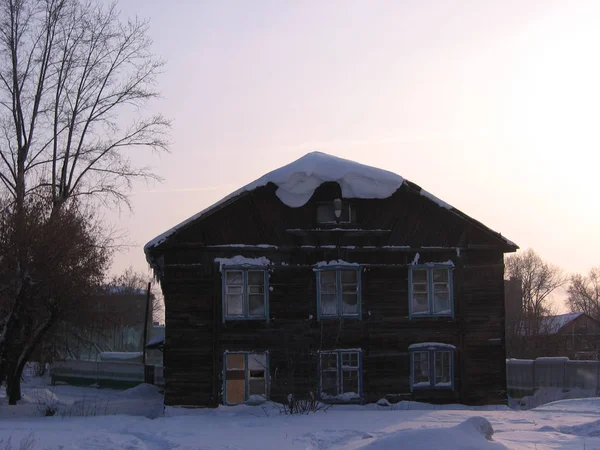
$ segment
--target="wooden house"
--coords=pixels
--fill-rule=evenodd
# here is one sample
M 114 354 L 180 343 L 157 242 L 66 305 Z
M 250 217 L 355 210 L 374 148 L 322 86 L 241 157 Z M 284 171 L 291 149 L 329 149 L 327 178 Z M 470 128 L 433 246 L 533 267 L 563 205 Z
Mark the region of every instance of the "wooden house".
M 210 406 L 272 400 L 284 403 L 290 394 L 298 398 L 313 395 L 330 402 L 372 402 L 381 399 L 410 399 L 441 403 L 489 404 L 505 401 L 506 379 L 505 372 L 504 253 L 516 251 L 517 245 L 397 174 L 316 152 L 269 173 L 152 240 L 145 247 L 147 259 L 162 284 L 166 308 L 166 335 L 164 350 L 166 405 Z

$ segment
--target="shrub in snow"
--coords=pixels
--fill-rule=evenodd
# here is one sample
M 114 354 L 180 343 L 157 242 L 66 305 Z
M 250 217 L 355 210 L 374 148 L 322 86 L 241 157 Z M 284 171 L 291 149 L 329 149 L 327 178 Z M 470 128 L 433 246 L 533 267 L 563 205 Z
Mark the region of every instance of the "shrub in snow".
M 325 411 L 329 409 L 331 405 L 324 404 L 318 401 L 315 397 L 313 392 L 309 392 L 309 396 L 296 398 L 293 394 L 289 394 L 287 400 L 288 400 L 287 404 L 283 404 L 280 409 L 280 414 L 293 415 L 300 415 L 304 414 L 315 413 L 320 410 Z
M 26 436 L 22 439 L 17 447 L 12 446 L 12 439 L 10 436 L 5 440 L 0 438 L 0 450 L 33 450 L 36 441 L 32 432 Z

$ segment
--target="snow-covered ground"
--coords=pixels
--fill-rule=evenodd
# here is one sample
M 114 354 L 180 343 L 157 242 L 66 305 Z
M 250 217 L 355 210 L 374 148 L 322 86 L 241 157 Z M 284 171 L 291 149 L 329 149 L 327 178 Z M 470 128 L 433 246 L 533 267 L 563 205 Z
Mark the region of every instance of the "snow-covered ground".
M 40 381 L 24 385 L 24 399 L 15 407 L 7 406 L 2 397 L 0 407 L 0 449 L 19 449 L 21 443 L 27 449 L 182 449 L 303 449 L 367 449 L 372 450 L 395 449 L 437 449 L 452 450 L 507 449 L 600 449 L 600 398 L 564 400 L 526 411 L 514 411 L 502 406 L 473 408 L 457 405 L 437 406 L 404 401 L 396 405 L 334 406 L 325 411 L 298 416 L 281 415 L 277 405 L 223 407 L 197 410 L 168 408 L 163 412 L 162 397 L 154 386 L 144 385 L 125 391 L 118 391 L 66 386 L 48 386 Z M 55 412 L 52 417 L 40 417 L 47 412 Z

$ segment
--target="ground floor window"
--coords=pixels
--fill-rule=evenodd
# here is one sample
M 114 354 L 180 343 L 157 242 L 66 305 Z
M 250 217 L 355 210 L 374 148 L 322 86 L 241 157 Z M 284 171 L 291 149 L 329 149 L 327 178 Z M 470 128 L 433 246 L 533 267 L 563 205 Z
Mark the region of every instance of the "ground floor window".
M 455 347 L 449 344 L 433 343 L 425 343 L 421 344 L 414 344 L 409 347 L 411 362 L 411 389 L 453 389 L 454 385 L 454 355 Z
M 360 399 L 362 392 L 362 355 L 360 350 L 333 350 L 331 351 L 324 351 L 319 353 L 320 393 L 322 399 L 334 399 L 345 400 Z
M 232 404 L 248 402 L 260 402 L 268 399 L 268 383 L 269 379 L 268 362 L 268 353 L 236 352 L 226 352 L 224 356 L 224 387 L 223 392 L 225 404 Z

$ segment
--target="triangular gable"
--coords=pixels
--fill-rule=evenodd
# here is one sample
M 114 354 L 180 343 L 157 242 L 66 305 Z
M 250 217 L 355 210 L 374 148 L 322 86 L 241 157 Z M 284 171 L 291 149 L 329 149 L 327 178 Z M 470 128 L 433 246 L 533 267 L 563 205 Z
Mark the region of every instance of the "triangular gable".
M 240 197 L 260 187 L 273 183 L 277 186 L 276 194 L 281 201 L 291 207 L 300 207 L 307 203 L 320 185 L 326 182 L 336 182 L 340 185 L 343 198 L 380 199 L 390 197 L 403 185 L 454 214 L 497 239 L 504 245 L 507 251 L 515 251 L 518 246 L 498 233 L 494 231 L 415 184 L 392 172 L 319 152 L 312 152 L 289 164 L 274 170 L 232 193 L 205 209 L 187 219 L 148 242 L 143 248 L 149 261 L 149 251 L 161 245 L 174 235 L 216 211 L 228 205 Z

